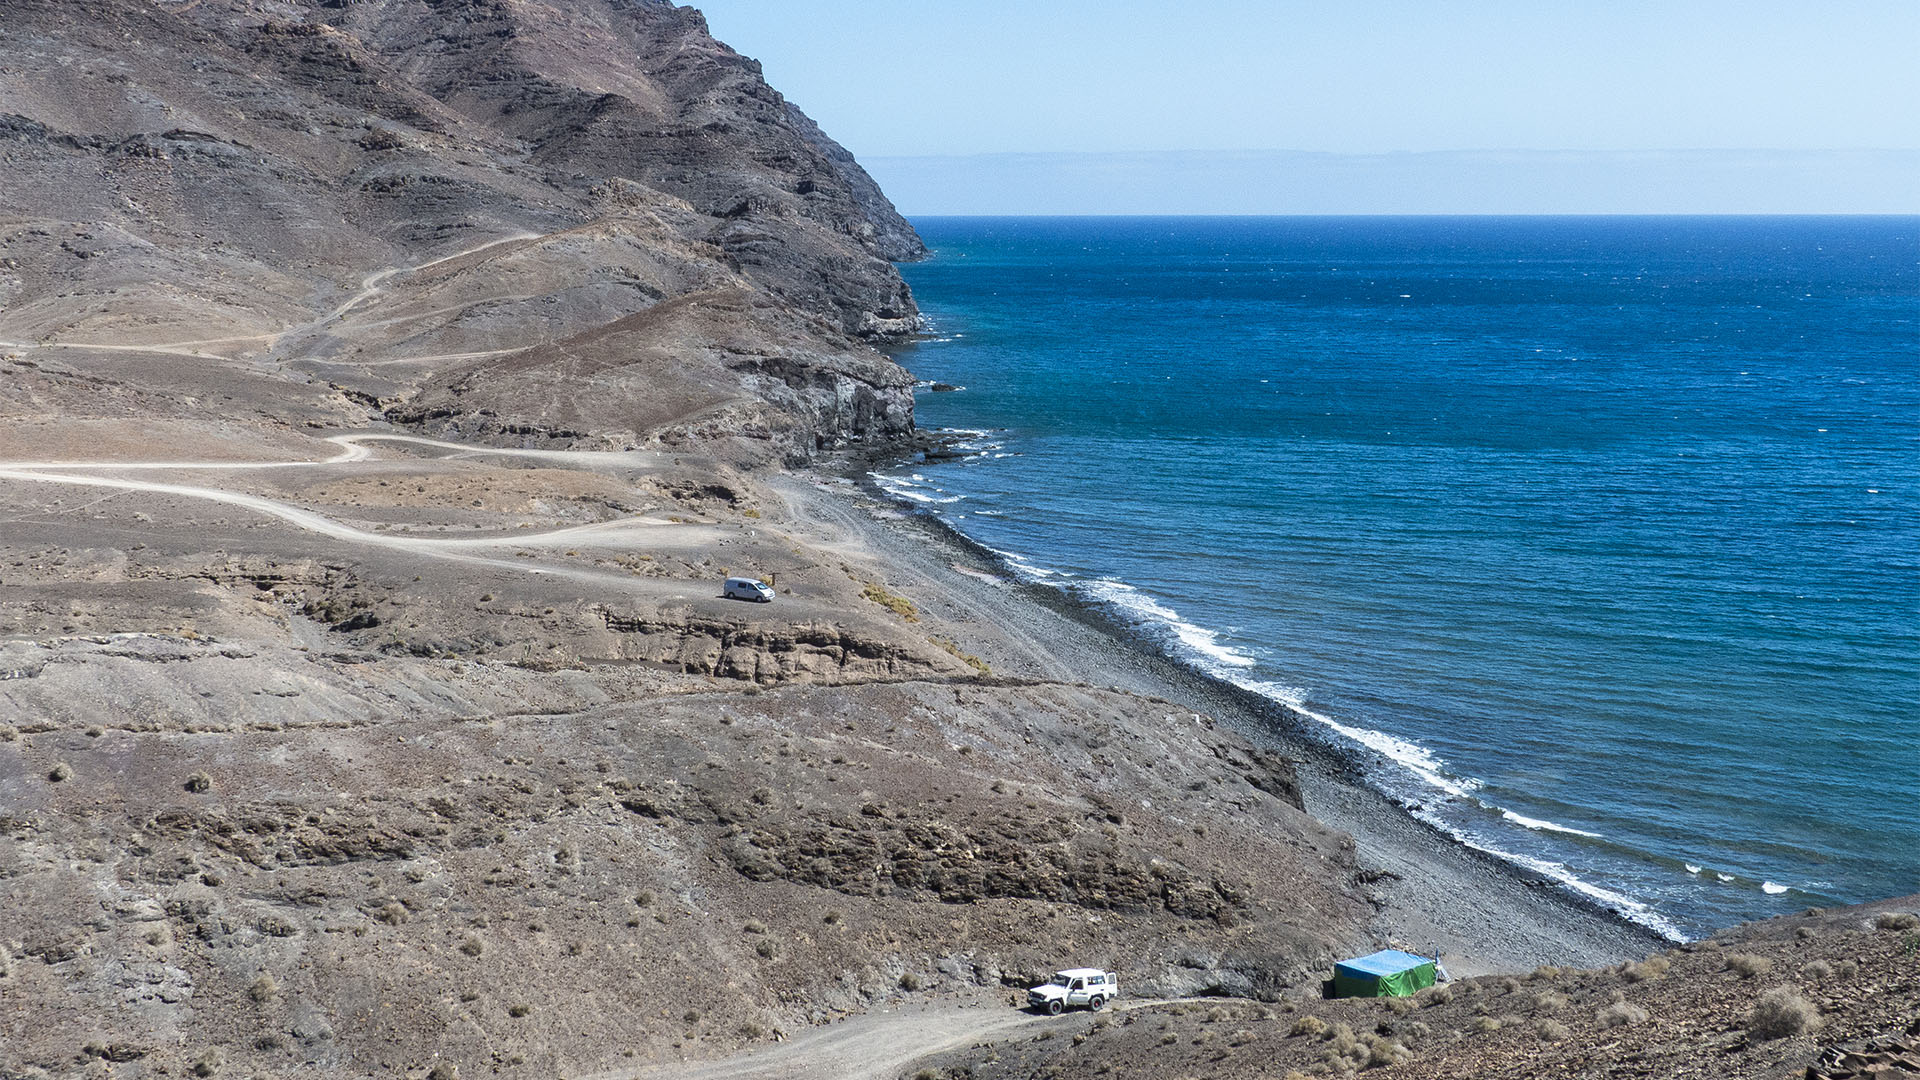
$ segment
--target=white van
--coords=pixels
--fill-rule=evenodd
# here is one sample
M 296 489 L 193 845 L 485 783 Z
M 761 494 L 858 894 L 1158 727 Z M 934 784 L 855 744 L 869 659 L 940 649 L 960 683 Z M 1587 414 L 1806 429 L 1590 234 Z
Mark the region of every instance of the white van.
M 775 593 L 772 587 L 756 579 L 737 577 L 730 577 L 724 583 L 723 594 L 724 598 L 750 600 L 760 602 L 770 602 L 774 600 Z

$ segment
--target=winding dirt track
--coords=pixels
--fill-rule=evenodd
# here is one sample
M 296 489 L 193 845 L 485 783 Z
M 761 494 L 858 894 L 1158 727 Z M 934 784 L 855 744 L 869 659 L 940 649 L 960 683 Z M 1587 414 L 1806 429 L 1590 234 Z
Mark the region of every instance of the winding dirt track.
M 1018 1036 L 1050 1025 L 1072 1022 L 993 1004 L 958 1006 L 930 1005 L 864 1014 L 804 1032 L 785 1042 L 756 1047 L 725 1059 L 654 1066 L 635 1072 L 608 1073 L 588 1080 L 896 1080 L 912 1065 L 934 1055 Z M 1166 1002 L 1141 1000 L 1114 1003 L 1118 1012 Z
M 522 561 L 472 554 L 485 550 L 602 546 L 629 547 L 659 530 L 673 530 L 677 542 L 712 541 L 718 535 L 703 527 L 641 516 L 535 533 L 501 533 L 476 537 L 425 537 L 362 530 L 287 502 L 218 488 L 135 479 L 111 474 L 121 472 L 193 472 L 335 467 L 376 460 L 363 442 L 391 442 L 413 444 L 455 452 L 455 456 L 507 456 L 576 467 L 613 467 L 644 468 L 655 464 L 659 457 L 650 453 L 543 450 L 479 447 L 396 434 L 361 432 L 329 437 L 343 451 L 328 459 L 261 462 L 0 462 L 0 479 L 171 495 L 236 506 L 336 540 L 515 570 L 532 575 L 571 578 L 603 584 L 614 580 L 630 588 L 637 584 L 631 579 L 588 570 L 528 565 Z

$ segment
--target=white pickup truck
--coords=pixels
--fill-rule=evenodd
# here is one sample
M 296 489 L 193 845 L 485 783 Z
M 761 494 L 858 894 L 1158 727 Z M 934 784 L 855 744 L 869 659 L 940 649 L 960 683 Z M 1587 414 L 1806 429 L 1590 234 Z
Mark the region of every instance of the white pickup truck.
M 1028 1002 L 1031 1007 L 1055 1015 L 1070 1007 L 1085 1006 L 1096 1011 L 1104 1009 L 1108 1003 L 1119 995 L 1117 977 L 1114 973 L 1092 968 L 1080 968 L 1058 971 L 1048 982 L 1032 988 L 1028 991 Z

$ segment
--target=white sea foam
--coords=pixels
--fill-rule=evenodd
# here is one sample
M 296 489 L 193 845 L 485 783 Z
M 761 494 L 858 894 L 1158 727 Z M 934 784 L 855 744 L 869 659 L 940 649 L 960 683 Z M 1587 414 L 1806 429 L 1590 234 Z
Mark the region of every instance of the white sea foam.
M 1770 881 L 1763 881 L 1761 887 L 1762 891 L 1770 895 L 1777 895 L 1789 891 L 1789 886 L 1777 884 Z
M 1702 867 L 1694 864 L 1683 864 L 1687 873 L 1694 875 L 1698 875 L 1702 871 Z
M 1735 876 L 1716 872 L 1715 876 L 1720 882 L 1729 883 L 1735 881 Z
M 1555 832 L 1592 838 L 1602 838 L 1602 834 L 1559 824 L 1554 822 L 1525 816 L 1503 808 L 1500 812 L 1504 819 L 1534 830 Z
M 1307 707 L 1299 690 L 1270 682 L 1231 680 L 1241 687 L 1274 699 L 1353 742 L 1374 750 L 1413 774 L 1429 785 L 1456 797 L 1466 797 L 1483 785 L 1478 779 L 1451 776 L 1445 771 L 1446 763 L 1427 748 L 1411 741 L 1370 729 L 1345 724 Z
M 924 478 L 916 474 L 910 479 L 875 473 L 867 474 L 883 492 L 898 499 L 924 504 L 949 504 L 961 501 L 963 496 L 946 494 L 942 489 L 924 483 Z
M 1113 608 L 1138 624 L 1157 624 L 1169 630 L 1183 647 L 1202 658 L 1202 666 L 1219 675 L 1219 668 L 1240 669 L 1251 667 L 1257 663 L 1254 657 L 1222 643 L 1218 633 L 1184 620 L 1178 613 L 1135 587 L 1115 579 L 1100 579 L 1079 585 L 1081 592 L 1090 599 Z
M 1468 846 L 1534 871 L 1596 901 L 1632 921 L 1649 928 L 1674 941 L 1684 942 L 1689 939 L 1679 928 L 1645 904 L 1623 894 L 1588 882 L 1569 871 L 1564 864 L 1505 851 L 1471 837 L 1455 835 Z

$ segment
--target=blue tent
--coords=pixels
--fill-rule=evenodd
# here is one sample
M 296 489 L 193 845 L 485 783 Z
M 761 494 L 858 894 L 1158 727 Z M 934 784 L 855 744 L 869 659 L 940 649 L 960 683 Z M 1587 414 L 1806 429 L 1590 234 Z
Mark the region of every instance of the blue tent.
M 1421 989 L 1433 986 L 1436 980 L 1436 960 L 1397 950 L 1389 949 L 1337 963 L 1334 968 L 1334 988 L 1336 997 L 1363 997 L 1410 996 Z

